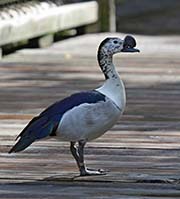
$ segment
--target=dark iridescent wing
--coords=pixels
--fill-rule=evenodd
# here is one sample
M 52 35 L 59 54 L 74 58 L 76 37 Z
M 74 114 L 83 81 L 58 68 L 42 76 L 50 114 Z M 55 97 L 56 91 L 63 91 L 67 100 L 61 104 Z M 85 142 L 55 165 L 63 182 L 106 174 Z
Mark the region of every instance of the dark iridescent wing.
M 32 119 L 28 124 L 18 136 L 17 138 L 21 138 L 18 141 L 10 151 L 9 153 L 13 152 L 17 152 L 23 150 L 36 140 L 41 139 L 53 134 L 56 130 L 61 119 L 64 113 L 76 106 L 78 106 L 84 103 L 96 103 L 100 101 L 105 101 L 105 96 L 97 91 L 90 91 L 86 92 L 82 92 L 74 94 L 62 100 L 55 103 L 46 109 L 38 116 Z

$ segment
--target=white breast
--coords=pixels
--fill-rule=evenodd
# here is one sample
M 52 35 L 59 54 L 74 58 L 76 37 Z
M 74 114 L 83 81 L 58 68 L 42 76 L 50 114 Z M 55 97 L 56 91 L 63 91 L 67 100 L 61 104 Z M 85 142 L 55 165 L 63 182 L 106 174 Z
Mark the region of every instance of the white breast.
M 107 80 L 104 84 L 104 85 L 97 89 L 96 90 L 101 93 L 108 97 L 109 98 L 123 111 L 124 111 L 126 104 L 126 95 L 124 85 L 122 81 L 117 74 L 116 78 L 112 78 Z
M 63 115 L 57 130 L 57 138 L 67 141 L 76 141 L 84 139 L 89 140 L 95 139 L 103 134 L 108 130 L 115 124 L 122 112 L 116 105 L 113 101 L 106 97 L 106 101 L 101 101 L 97 103 L 93 104 L 83 104 L 73 108 Z

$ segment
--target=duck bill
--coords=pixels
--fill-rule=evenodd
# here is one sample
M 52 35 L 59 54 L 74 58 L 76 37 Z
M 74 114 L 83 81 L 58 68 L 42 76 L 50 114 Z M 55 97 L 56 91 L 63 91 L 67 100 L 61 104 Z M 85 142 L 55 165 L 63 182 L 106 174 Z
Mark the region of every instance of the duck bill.
M 127 47 L 129 48 L 124 48 L 120 51 L 125 52 L 133 53 L 136 52 L 140 52 L 140 50 L 135 48 L 131 48 Z

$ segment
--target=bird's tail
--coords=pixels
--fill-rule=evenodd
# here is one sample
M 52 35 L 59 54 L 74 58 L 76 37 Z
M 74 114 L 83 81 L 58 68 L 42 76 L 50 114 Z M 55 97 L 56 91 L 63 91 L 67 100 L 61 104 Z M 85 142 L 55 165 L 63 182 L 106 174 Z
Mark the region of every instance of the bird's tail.
M 28 146 L 32 144 L 33 141 L 34 143 L 34 139 L 33 139 L 28 136 L 29 137 L 21 137 L 18 141 L 11 149 L 9 152 L 9 153 L 22 151 L 23 150 L 28 147 Z
M 9 152 L 9 153 L 22 151 L 23 150 L 33 143 L 35 141 L 44 138 L 48 136 L 56 130 L 57 126 L 58 125 L 54 125 L 54 123 L 50 121 L 47 121 L 47 119 L 39 118 L 38 120 L 37 118 L 30 121 L 30 122 L 25 128 L 19 135 L 17 138 L 18 139 L 19 137 L 19 139 L 15 145 L 12 148 Z

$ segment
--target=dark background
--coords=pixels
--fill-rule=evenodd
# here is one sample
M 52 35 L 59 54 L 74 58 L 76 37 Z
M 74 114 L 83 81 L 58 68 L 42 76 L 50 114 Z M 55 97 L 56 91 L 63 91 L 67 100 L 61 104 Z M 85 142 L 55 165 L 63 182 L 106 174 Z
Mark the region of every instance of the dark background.
M 180 0 L 116 0 L 116 7 L 117 27 L 117 31 L 122 32 L 129 32 L 143 34 L 157 35 L 168 34 L 180 34 Z M 87 1 L 88 0 L 65 0 L 62 2 L 67 3 L 71 3 Z

